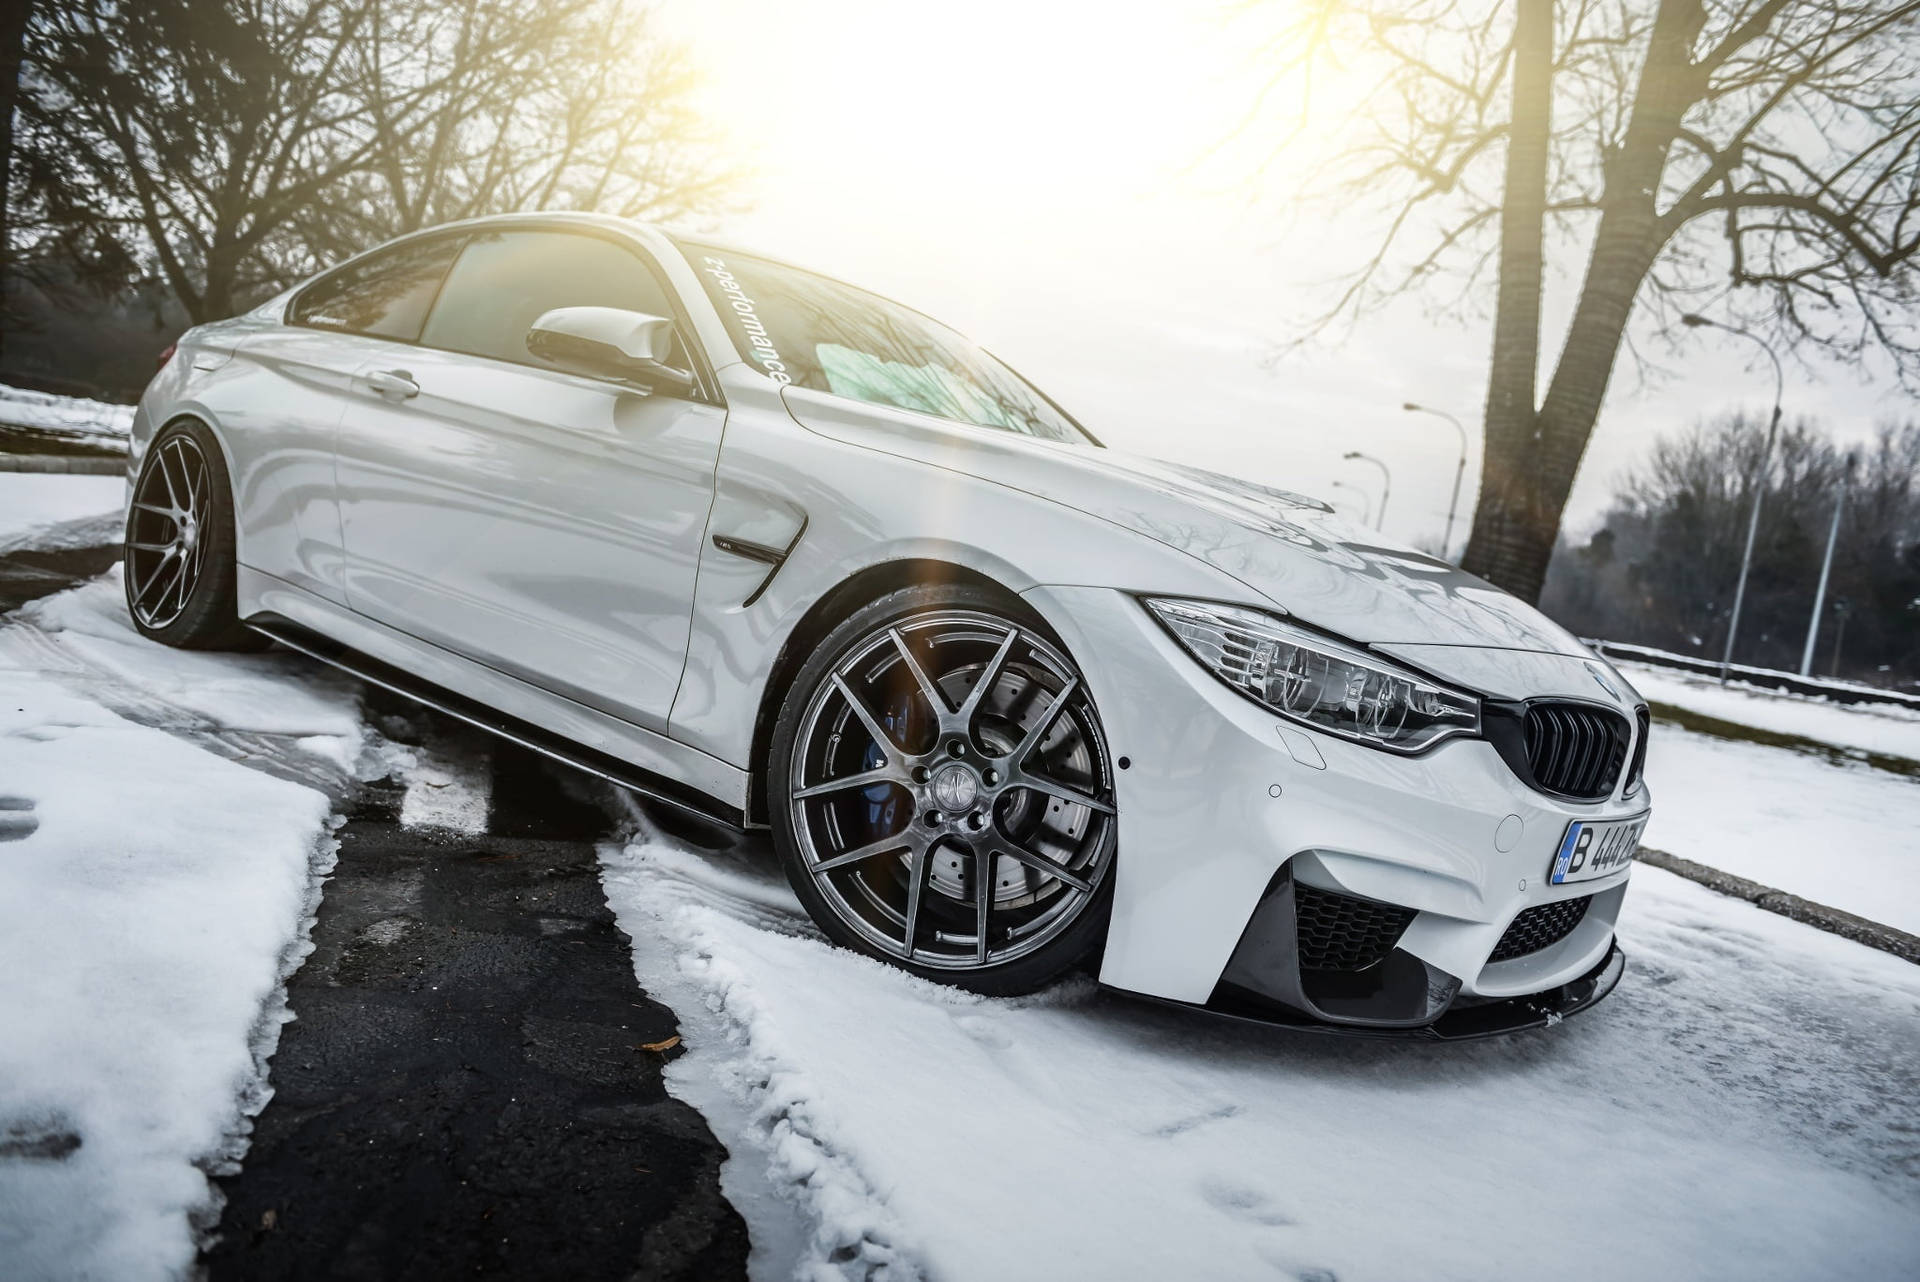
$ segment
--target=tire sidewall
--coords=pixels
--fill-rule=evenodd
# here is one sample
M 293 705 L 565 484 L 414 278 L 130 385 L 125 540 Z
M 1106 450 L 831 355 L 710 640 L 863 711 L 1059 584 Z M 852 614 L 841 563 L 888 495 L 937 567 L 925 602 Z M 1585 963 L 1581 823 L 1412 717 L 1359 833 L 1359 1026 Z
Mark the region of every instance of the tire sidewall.
M 971 585 L 922 585 L 894 590 L 854 612 L 831 631 L 802 666 L 783 697 L 768 758 L 767 809 L 779 861 L 798 899 L 832 942 L 935 982 L 997 997 L 1030 993 L 1084 963 L 1105 943 L 1119 855 L 1116 850 L 1096 892 L 1064 932 L 1030 954 L 978 970 L 960 971 L 918 965 L 881 949 L 842 922 L 810 872 L 793 828 L 788 784 L 804 714 L 815 693 L 847 651 L 882 626 L 934 609 L 969 609 L 988 613 L 1038 633 L 1066 655 L 1051 629 L 1029 609 L 1002 594 Z

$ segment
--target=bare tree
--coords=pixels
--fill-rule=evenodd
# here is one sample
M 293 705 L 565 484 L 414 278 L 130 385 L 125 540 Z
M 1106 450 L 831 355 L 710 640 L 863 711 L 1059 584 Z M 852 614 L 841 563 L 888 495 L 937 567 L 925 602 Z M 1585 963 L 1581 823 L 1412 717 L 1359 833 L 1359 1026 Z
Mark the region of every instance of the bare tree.
M 646 9 L 602 0 L 560 0 L 535 9 L 509 0 L 465 0 L 449 5 L 396 5 L 389 0 L 374 37 L 355 48 L 356 76 L 367 86 L 376 139 L 369 162 L 353 188 L 368 225 L 351 229 L 361 242 L 456 219 L 516 209 L 573 208 L 664 220 L 708 214 L 728 203 L 744 174 L 725 160 L 716 136 L 688 104 L 697 80 L 683 49 L 656 39 Z M 424 97 L 395 92 L 404 86 L 431 86 Z M 419 124 L 405 128 L 410 111 Z
M 1492 273 L 1493 324 L 1482 491 L 1464 566 L 1530 600 L 1538 597 L 1568 494 L 1637 307 L 1663 330 L 1684 311 L 1712 306 L 1721 318 L 1852 359 L 1879 352 L 1911 379 L 1920 376 L 1920 6 L 1901 0 L 1317 0 L 1274 46 L 1274 94 L 1291 86 L 1311 96 L 1334 66 L 1362 78 L 1360 135 L 1314 177 L 1313 189 L 1344 204 L 1377 203 L 1386 230 L 1316 330 L 1404 294 L 1476 290 Z M 1577 247 L 1586 260 L 1567 330 L 1541 386 L 1542 304 L 1550 238 Z
M 1743 661 L 1790 669 L 1798 664 L 1835 507 L 1842 513 L 1828 603 L 1844 598 L 1851 608 L 1846 662 L 1850 675 L 1899 683 L 1920 677 L 1920 423 L 1885 424 L 1865 447 L 1841 448 L 1810 420 L 1788 422 L 1769 465 L 1761 465 L 1764 425 L 1736 412 L 1660 439 L 1617 484 L 1601 529 L 1582 547 L 1567 548 L 1554 563 L 1540 604 L 1581 635 L 1598 636 L 1716 657 L 1724 641 L 1750 497 L 1743 478 L 1761 477 L 1766 512 L 1742 618 Z M 1823 621 L 1822 637 L 1833 635 L 1831 617 Z
M 684 212 L 710 207 L 730 180 L 689 120 L 684 69 L 671 49 L 653 42 L 645 8 L 625 0 L 556 0 L 537 6 L 503 0 L 142 0 L 75 0 L 39 16 L 30 29 L 22 119 L 42 240 L 77 256 L 110 248 L 163 278 L 195 322 L 231 314 L 240 301 L 286 283 L 323 261 L 413 227 L 463 214 L 548 206 Z
M 36 0 L 14 0 L 0 12 L 0 344 L 4 343 L 5 334 L 11 320 L 4 291 L 9 273 L 11 239 L 13 123 L 21 73 L 26 29 Z

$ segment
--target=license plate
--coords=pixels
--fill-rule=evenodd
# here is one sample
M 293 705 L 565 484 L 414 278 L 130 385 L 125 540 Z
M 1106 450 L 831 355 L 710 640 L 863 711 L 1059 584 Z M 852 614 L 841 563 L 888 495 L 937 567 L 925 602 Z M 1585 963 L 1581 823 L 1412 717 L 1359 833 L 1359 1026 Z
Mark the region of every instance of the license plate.
M 1644 814 L 1627 819 L 1593 822 L 1576 820 L 1571 822 L 1558 849 L 1550 870 L 1550 882 L 1557 885 L 1598 879 L 1619 871 L 1631 862 L 1639 846 L 1640 836 L 1650 816 Z

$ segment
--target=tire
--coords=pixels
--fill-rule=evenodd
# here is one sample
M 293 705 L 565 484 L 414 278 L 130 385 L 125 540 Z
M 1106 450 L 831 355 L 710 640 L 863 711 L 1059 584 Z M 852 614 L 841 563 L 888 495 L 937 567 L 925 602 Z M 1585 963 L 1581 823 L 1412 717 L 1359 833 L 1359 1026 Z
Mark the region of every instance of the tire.
M 1071 660 L 1041 621 L 1010 597 L 974 586 L 928 585 L 896 590 L 857 611 L 832 631 L 804 664 L 782 702 L 769 755 L 768 808 L 780 861 L 801 903 L 833 942 L 935 981 L 990 995 L 1014 995 L 1038 989 L 1086 960 L 1103 944 L 1111 908 L 1115 838 L 1112 760 L 1093 701 Z
M 123 574 L 128 610 L 136 629 L 144 636 L 176 648 L 216 650 L 262 649 L 266 642 L 241 624 L 237 612 L 237 560 L 231 485 L 222 450 L 208 426 L 190 420 L 162 430 L 149 447 L 127 512 Z

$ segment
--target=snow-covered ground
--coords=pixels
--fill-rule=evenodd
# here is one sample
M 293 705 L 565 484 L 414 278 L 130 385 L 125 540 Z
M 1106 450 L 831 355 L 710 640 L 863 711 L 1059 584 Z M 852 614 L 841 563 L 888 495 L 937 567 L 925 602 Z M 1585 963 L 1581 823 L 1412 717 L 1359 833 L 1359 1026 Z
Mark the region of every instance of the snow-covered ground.
M 0 427 L 15 426 L 31 428 L 39 432 L 101 444 L 125 446 L 130 430 L 135 407 L 82 398 L 56 395 L 0 385 Z
M 99 527 L 107 517 L 117 526 L 126 498 L 126 483 L 121 477 L 36 473 L 0 472 L 0 553 L 26 546 L 39 547 L 72 544 L 65 532 L 77 524 L 85 524 L 89 542 L 100 535 Z
M 1649 744 L 1647 775 L 1653 796 L 1653 817 L 1642 839 L 1646 845 L 1920 935 L 1920 779 L 1863 765 L 1839 764 L 1790 750 L 1721 739 L 1657 724 Z
M 1082 982 L 1024 1001 L 975 999 L 825 946 L 771 867 L 650 838 L 604 851 L 603 877 L 644 986 L 679 1012 L 690 1053 L 669 1068 L 670 1089 L 700 1108 L 734 1153 L 722 1183 L 755 1232 L 758 1277 L 1474 1279 L 1909 1277 L 1920 1254 L 1920 1162 L 1914 1123 L 1920 1099 L 1920 969 L 1645 867 L 1637 871 L 1621 932 L 1631 963 L 1621 989 L 1595 1010 L 1555 1028 L 1463 1046 L 1358 1042 L 1233 1024 L 1108 997 Z
M 232 756 L 319 779 L 341 778 L 362 737 L 353 691 L 283 657 L 183 654 L 143 641 L 127 626 L 116 573 L 101 580 L 33 604 L 0 626 L 0 981 L 0 1273 L 10 1278 L 165 1279 L 185 1274 L 194 1260 L 193 1221 L 213 1208 L 207 1173 L 232 1160 L 244 1139 L 247 1116 L 265 1102 L 264 1065 L 281 1027 L 281 981 L 299 957 L 321 877 L 331 861 L 327 797 L 321 789 L 234 763 Z
M 1741 725 L 1808 738 L 1833 745 L 1920 760 L 1920 711 L 1891 704 L 1847 704 L 1758 688 L 1737 682 L 1723 686 L 1711 678 L 1645 664 L 1619 663 L 1622 673 L 1649 701 L 1666 704 Z

